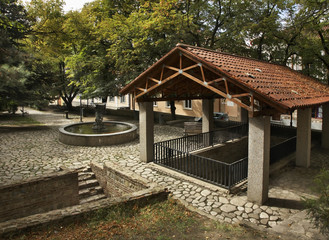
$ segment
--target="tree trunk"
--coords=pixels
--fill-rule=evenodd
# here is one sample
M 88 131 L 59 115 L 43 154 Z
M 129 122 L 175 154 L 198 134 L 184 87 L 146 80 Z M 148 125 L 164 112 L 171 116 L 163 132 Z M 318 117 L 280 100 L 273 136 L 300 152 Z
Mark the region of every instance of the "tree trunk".
M 170 101 L 171 116 L 172 121 L 173 120 L 176 120 L 176 116 L 175 111 L 176 110 L 175 103 L 174 101 Z
M 72 98 L 61 97 L 65 103 L 66 105 L 67 110 L 72 110 L 73 108 L 72 104 L 73 98 L 71 99 Z

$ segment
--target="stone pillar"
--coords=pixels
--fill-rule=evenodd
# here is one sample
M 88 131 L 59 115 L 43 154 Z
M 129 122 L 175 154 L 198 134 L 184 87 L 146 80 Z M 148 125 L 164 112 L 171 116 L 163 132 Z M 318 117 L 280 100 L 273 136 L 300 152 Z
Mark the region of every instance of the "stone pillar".
M 296 166 L 306 167 L 306 168 L 310 166 L 311 144 L 311 112 L 312 114 L 311 108 L 306 108 L 308 109 L 298 109 L 297 112 L 297 134 L 296 155 Z
M 154 133 L 154 122 L 153 107 L 153 103 L 151 102 L 139 102 L 139 123 L 140 133 L 139 131 L 140 139 L 140 157 L 141 161 L 145 162 L 149 162 L 153 161 L 153 155 Z
M 270 149 L 270 116 L 258 116 L 260 117 L 249 118 L 249 128 L 248 151 L 248 190 L 247 195 L 249 201 L 254 202 L 260 205 L 267 201 L 268 197 L 269 175 Z
M 202 102 L 202 109 L 203 113 L 202 118 L 202 132 L 208 132 L 213 131 L 214 127 L 213 110 L 213 100 L 211 99 L 203 99 Z
M 322 147 L 326 149 L 329 149 L 329 103 L 327 103 L 322 106 Z

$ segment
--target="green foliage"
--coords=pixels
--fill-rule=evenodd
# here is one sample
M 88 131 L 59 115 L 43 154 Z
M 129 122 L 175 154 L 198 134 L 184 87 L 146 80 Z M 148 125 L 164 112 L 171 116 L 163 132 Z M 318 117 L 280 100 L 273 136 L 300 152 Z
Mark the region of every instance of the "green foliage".
M 320 229 L 323 234 L 329 234 L 329 171 L 328 169 L 324 169 L 315 177 L 314 182 L 314 190 L 319 194 L 319 198 L 315 199 L 311 199 L 305 198 L 304 201 L 306 207 L 308 211 L 308 213 L 312 220 L 315 224 Z
M 180 42 L 219 50 L 286 65 L 291 57 L 299 56 L 299 64 L 303 66 L 303 72 L 324 82 L 328 81 L 329 62 L 328 19 L 329 6 L 327 1 L 286 0 L 260 0 L 244 1 L 236 0 L 224 1 L 216 0 L 206 1 L 154 0 L 150 1 L 116 0 L 96 0 L 85 5 L 81 11 L 63 12 L 64 0 L 31 0 L 26 6 L 27 13 L 15 0 L 5 0 L 0 5 L 1 10 L 6 8 L 8 13 L 0 16 L 0 31 L 6 31 L 6 34 L 0 34 L 0 46 L 10 46 L 3 49 L 11 54 L 0 55 L 0 61 L 7 65 L 2 67 L 1 75 L 8 76 L 10 72 L 17 71 L 17 88 L 23 89 L 21 83 L 29 83 L 28 89 L 34 89 L 34 97 L 48 99 L 61 96 L 69 108 L 75 96 L 80 92 L 83 97 L 104 97 L 116 95 L 121 87 L 131 81 Z M 22 61 L 27 55 L 16 47 L 24 42 L 24 50 L 28 54 L 30 61 Z M 47 93 L 43 97 L 40 92 Z M 28 32 L 28 39 L 24 38 Z M 4 88 L 0 84 L 0 91 Z

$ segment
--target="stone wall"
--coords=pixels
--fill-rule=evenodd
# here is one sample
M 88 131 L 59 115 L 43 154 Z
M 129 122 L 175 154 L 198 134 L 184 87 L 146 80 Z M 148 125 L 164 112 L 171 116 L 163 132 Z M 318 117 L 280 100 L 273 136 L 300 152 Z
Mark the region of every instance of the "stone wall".
M 91 163 L 91 168 L 95 175 L 100 185 L 104 190 L 105 194 L 109 197 L 117 197 L 145 189 L 149 188 L 150 184 L 143 178 L 136 174 L 130 171 L 125 170 L 121 166 L 111 162 L 107 162 L 102 165 L 97 163 Z
M 0 188 L 0 222 L 23 217 L 35 214 L 79 204 L 78 187 L 78 173 L 76 172 L 61 171 L 46 176 L 26 181 L 19 183 L 2 186 Z

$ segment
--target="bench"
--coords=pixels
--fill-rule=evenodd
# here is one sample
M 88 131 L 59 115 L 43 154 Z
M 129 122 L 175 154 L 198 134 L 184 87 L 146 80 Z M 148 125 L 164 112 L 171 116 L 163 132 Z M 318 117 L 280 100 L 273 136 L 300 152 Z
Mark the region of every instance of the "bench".
M 202 123 L 200 122 L 184 122 L 184 132 L 185 136 L 199 134 L 202 132 Z

